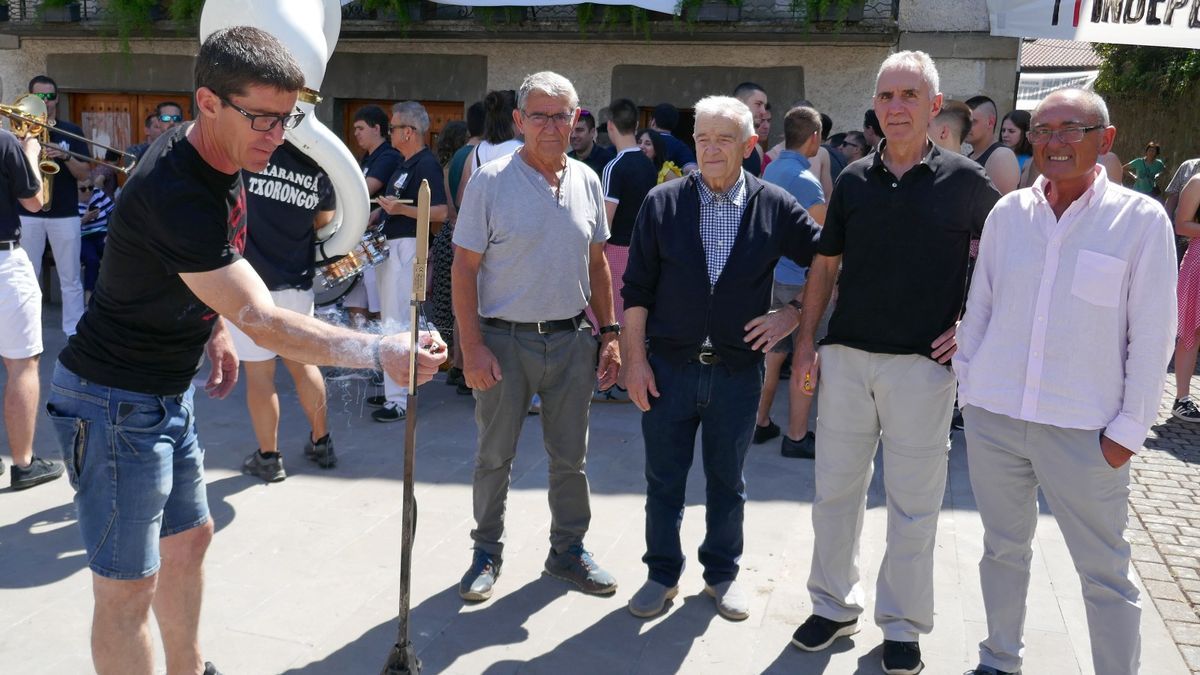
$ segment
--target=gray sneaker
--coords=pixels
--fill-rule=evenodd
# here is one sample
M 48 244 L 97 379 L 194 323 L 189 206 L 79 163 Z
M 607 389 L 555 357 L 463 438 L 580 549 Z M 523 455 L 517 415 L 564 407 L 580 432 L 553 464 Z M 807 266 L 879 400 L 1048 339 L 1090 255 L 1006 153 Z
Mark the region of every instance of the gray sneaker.
M 12 490 L 24 490 L 56 479 L 64 473 L 65 467 L 60 463 L 36 457 L 32 457 L 30 465 L 23 468 L 14 463 L 11 469 L 10 481 Z
M 242 471 L 246 474 L 256 476 L 269 483 L 282 481 L 287 477 L 283 465 L 281 453 L 273 453 L 270 457 L 265 457 L 257 450 L 249 455 L 242 464 Z
M 718 613 L 725 618 L 732 621 L 741 621 L 748 618 L 750 614 L 749 603 L 750 599 L 744 585 L 735 579 L 729 581 L 721 582 L 714 585 L 705 585 L 705 592 L 714 598 Z
M 334 449 L 334 444 L 330 434 L 326 434 L 323 438 L 317 441 L 313 441 L 310 433 L 309 440 L 305 443 L 304 453 L 305 457 L 318 464 L 321 468 L 326 469 L 333 468 L 337 463 L 337 458 Z
M 618 584 L 611 574 L 601 568 L 594 560 L 590 552 L 586 551 L 580 544 L 576 544 L 563 553 L 556 553 L 552 548 L 545 563 L 545 572 L 556 578 L 573 583 L 586 593 L 600 595 L 609 595 L 615 593 Z
M 630 600 L 628 606 L 630 612 L 635 616 L 641 618 L 651 618 L 661 613 L 664 609 L 666 602 L 676 597 L 678 593 L 678 585 L 669 588 L 652 580 L 647 580 L 643 586 L 638 590 Z
M 494 584 L 500 575 L 501 567 L 501 558 L 490 554 L 476 547 L 473 551 L 473 558 L 471 566 L 461 579 L 459 586 L 459 594 L 462 599 L 477 602 L 489 599 L 492 595 Z

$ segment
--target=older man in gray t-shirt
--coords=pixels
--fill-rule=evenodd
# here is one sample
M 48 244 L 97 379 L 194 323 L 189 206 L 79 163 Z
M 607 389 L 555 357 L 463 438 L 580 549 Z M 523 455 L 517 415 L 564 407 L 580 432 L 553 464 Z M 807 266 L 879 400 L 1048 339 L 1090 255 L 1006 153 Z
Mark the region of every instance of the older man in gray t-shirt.
M 466 189 L 453 240 L 457 247 L 452 274 L 454 308 L 458 319 L 466 382 L 475 392 L 479 445 L 473 481 L 475 528 L 473 561 L 458 587 L 463 599 L 481 601 L 490 597 L 502 563 L 505 504 L 517 441 L 533 394 L 540 394 L 545 446 L 549 456 L 550 552 L 545 565 L 548 574 L 574 583 L 587 593 L 608 595 L 616 591 L 616 580 L 598 566 L 582 543 L 590 521 L 588 485 L 584 470 L 591 394 L 598 380 L 602 389 L 614 385 L 620 365 L 609 268 L 602 249 L 609 235 L 601 183 L 583 163 L 565 157 L 570 131 L 579 114 L 578 97 L 570 82 L 553 72 L 531 74 L 520 87 L 514 120 L 526 143 L 516 154 L 491 161 L 476 171 Z M 589 305 L 601 324 L 599 348 L 583 311 Z

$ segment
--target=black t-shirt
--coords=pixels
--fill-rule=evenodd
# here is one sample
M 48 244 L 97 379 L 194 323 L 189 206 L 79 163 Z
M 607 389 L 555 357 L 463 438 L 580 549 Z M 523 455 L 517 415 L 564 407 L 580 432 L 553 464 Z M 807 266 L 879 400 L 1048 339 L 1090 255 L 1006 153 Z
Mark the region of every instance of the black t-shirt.
M 241 172 L 247 197 L 248 233 L 244 255 L 270 290 L 311 289 L 315 256 L 314 219 L 318 212 L 335 209 L 335 200 L 332 185 L 323 170 L 287 141 L 274 152 L 267 167 L 260 173 Z
M 402 162 L 385 186 L 385 195 L 404 200 L 412 200 L 412 205 L 416 205 L 421 180 L 428 180 L 430 185 L 430 206 L 445 205 L 447 202 L 441 166 L 431 151 L 426 147 Z M 388 239 L 416 237 L 416 218 L 400 215 L 387 216 L 383 230 Z
M 606 201 L 616 201 L 617 205 L 610 228 L 611 234 L 608 243 L 621 246 L 629 246 L 632 232 L 638 213 L 647 194 L 657 183 L 657 171 L 652 161 L 637 146 L 620 152 L 604 169 L 602 179 Z
M 604 170 L 608 163 L 615 157 L 616 153 L 614 149 L 593 143 L 592 149 L 586 159 L 580 159 L 573 149 L 568 155 L 568 157 L 579 160 L 588 166 L 595 172 L 598 177 L 602 176 Z
M 380 190 L 381 194 L 386 188 L 389 180 L 403 160 L 403 156 L 385 140 L 380 146 L 363 158 L 361 165 L 363 170 L 364 178 L 374 178 L 380 181 L 385 187 Z
M 842 172 L 830 199 L 818 251 L 825 256 L 842 255 L 842 269 L 838 283 L 838 299 L 824 344 L 841 344 L 875 353 L 932 355 L 931 343 L 958 319 L 965 301 L 970 240 L 980 238 L 985 220 L 1000 195 L 980 166 L 964 156 L 933 146 L 922 161 L 898 179 L 884 166 L 881 152 L 851 163 Z
M 762 171 L 762 158 L 757 147 L 756 147 L 747 158 L 744 158 L 742 166 L 745 171 L 757 177 L 761 177 Z
M 61 170 L 52 178 L 52 190 L 51 207 L 48 211 L 30 212 L 22 207 L 21 212 L 25 215 L 48 217 L 78 217 L 78 199 L 77 182 L 63 160 L 55 160 Z M 50 132 L 50 144 L 65 148 L 80 154 L 90 155 L 90 147 L 82 141 L 68 138 L 57 130 L 63 130 L 82 136 L 82 129 L 70 122 L 59 120 Z
M 246 237 L 246 199 L 240 172 L 228 176 L 206 163 L 186 138 L 191 122 L 164 133 L 149 149 L 124 187 L 111 216 L 103 263 L 91 304 L 59 358 L 63 365 L 83 378 L 107 386 L 156 395 L 176 395 L 186 391 L 199 368 L 203 351 L 218 315 L 198 299 L 184 283 L 179 274 L 207 272 L 232 264 L 241 257 Z
M 25 157 L 21 143 L 14 135 L 4 130 L 0 130 L 0 241 L 20 240 L 20 222 L 19 215 L 23 210 L 20 206 L 18 200 L 34 196 L 38 190 L 37 174 Z

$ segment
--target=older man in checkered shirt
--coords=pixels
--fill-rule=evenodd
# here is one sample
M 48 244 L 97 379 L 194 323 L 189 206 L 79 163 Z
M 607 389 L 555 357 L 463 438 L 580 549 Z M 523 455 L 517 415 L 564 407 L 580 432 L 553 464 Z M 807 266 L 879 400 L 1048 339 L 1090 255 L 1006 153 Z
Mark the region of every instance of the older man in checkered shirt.
M 630 612 L 639 617 L 656 616 L 677 593 L 684 562 L 679 535 L 688 471 L 693 461 L 696 432 L 703 425 L 701 452 L 707 485 L 706 536 L 698 551 L 707 593 L 715 599 L 717 611 L 731 621 L 749 617 L 749 597 L 737 580 L 743 545 L 744 483 L 741 470 L 750 443 L 761 385 L 763 353 L 794 330 L 800 314 L 798 301 L 768 315 L 774 264 L 784 255 L 806 266 L 813 256 L 820 228 L 790 194 L 743 171 L 742 161 L 757 145 L 751 112 L 742 102 L 730 97 L 708 97 L 696 103 L 695 139 L 700 172 L 654 188 L 644 201 L 633 233 L 622 293 L 626 308 L 622 352 L 626 354 L 626 382 L 631 399 L 643 412 L 647 486 L 646 528 L 648 580 L 629 602 Z

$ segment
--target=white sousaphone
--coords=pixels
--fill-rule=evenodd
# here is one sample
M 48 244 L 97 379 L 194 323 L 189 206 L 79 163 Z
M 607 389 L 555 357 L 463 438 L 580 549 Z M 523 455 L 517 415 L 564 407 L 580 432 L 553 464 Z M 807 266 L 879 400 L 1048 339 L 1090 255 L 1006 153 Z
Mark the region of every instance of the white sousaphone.
M 287 139 L 324 170 L 329 177 L 337 197 L 336 213 L 331 223 L 320 230 L 317 257 L 318 265 L 328 258 L 347 254 L 358 245 L 365 231 L 369 212 L 369 194 L 357 161 L 340 139 L 317 119 L 314 108 L 320 100 L 318 92 L 323 80 L 327 62 L 334 50 L 340 33 L 341 3 L 335 0 L 206 0 L 199 25 L 201 42 L 216 31 L 233 26 L 252 26 L 271 34 L 287 48 L 302 70 L 306 83 L 297 105 L 307 115 L 298 127 L 286 132 Z

